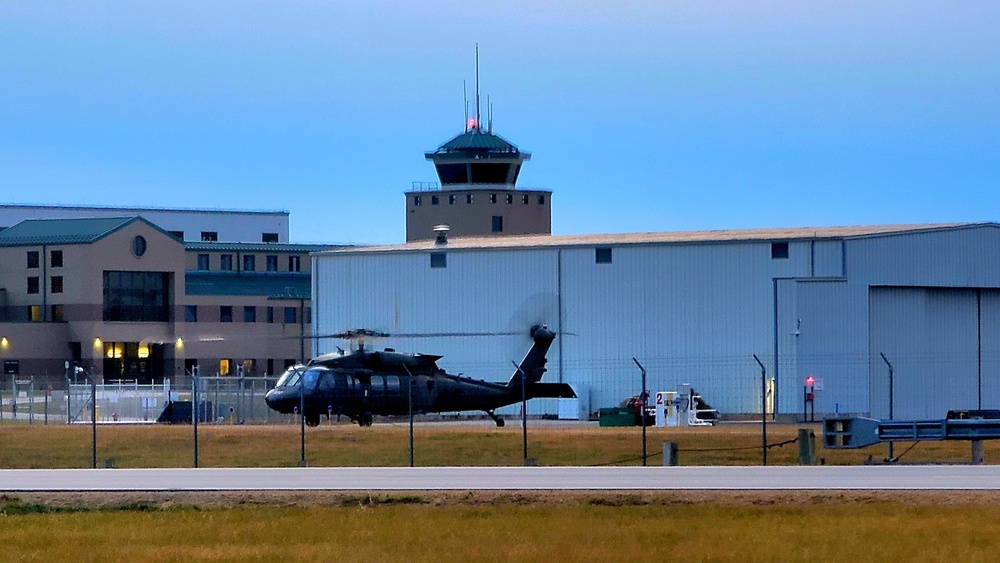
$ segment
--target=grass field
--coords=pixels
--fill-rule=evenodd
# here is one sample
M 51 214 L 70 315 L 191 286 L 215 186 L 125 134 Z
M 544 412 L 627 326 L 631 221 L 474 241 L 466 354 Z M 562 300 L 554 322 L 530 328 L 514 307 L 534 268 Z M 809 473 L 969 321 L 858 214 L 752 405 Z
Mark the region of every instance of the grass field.
M 522 465 L 521 429 L 517 426 L 454 425 L 419 425 L 415 431 L 415 464 L 425 466 Z M 641 465 L 641 430 L 637 428 L 601 428 L 594 426 L 529 426 L 529 455 L 541 465 Z M 298 425 L 231 426 L 225 425 L 199 425 L 199 465 L 203 467 L 289 467 L 297 465 L 300 454 L 300 438 Z M 379 424 L 365 429 L 343 423 L 307 429 L 306 455 L 309 466 L 404 466 L 408 464 L 408 427 L 404 424 Z M 68 468 L 91 466 L 91 428 L 87 426 L 6 424 L 0 424 L 0 468 Z M 661 465 L 662 441 L 678 442 L 680 465 L 755 465 L 761 463 L 760 428 L 757 424 L 728 424 L 710 428 L 648 429 L 648 464 Z M 100 425 L 97 430 L 99 465 L 108 459 L 116 467 L 190 467 L 193 463 L 193 434 L 191 426 L 160 426 Z M 902 458 L 906 462 L 967 462 L 971 455 L 969 442 L 920 442 Z M 885 445 L 858 450 L 824 450 L 817 435 L 817 455 L 828 464 L 861 464 L 871 455 L 876 461 L 886 457 Z M 798 464 L 797 443 L 769 449 L 768 464 Z M 769 425 L 768 436 L 770 444 L 794 439 L 801 425 Z M 986 442 L 986 463 L 1000 459 L 1000 444 Z M 909 446 L 896 444 L 897 456 Z
M 132 500 L 119 505 L 46 504 L 7 497 L 0 499 L 0 543 L 5 561 L 39 560 L 232 561 L 320 560 L 343 561 L 735 561 L 995 561 L 1000 550 L 1000 500 L 995 495 L 960 500 L 939 493 L 922 495 L 836 494 L 831 495 L 789 494 L 784 497 L 749 495 L 620 494 L 530 495 L 508 494 L 479 495 L 454 493 L 447 495 L 332 496 L 305 502 L 300 498 L 243 499 L 243 505 L 202 504 L 182 496 L 166 501 Z

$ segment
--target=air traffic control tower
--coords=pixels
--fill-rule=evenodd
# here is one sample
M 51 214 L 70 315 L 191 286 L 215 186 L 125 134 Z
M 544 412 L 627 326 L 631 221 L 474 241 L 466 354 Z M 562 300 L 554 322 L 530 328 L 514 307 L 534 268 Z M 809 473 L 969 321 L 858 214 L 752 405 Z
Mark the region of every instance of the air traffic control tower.
M 435 238 L 434 226 L 448 224 L 450 237 L 503 236 L 551 233 L 551 190 L 518 190 L 516 185 L 521 165 L 532 157 L 492 131 L 492 124 L 483 130 L 475 117 L 467 122 L 465 131 L 424 156 L 435 165 L 440 183 L 414 183 L 412 190 L 406 193 L 406 242 Z

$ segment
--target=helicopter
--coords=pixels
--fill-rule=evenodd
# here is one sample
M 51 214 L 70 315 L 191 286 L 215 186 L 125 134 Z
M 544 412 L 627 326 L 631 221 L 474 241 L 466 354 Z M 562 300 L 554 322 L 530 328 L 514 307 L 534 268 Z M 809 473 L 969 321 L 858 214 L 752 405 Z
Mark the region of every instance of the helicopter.
M 464 411 L 483 411 L 501 428 L 505 422 L 494 413 L 495 409 L 533 398 L 575 398 L 576 394 L 567 383 L 540 383 L 545 370 L 546 355 L 556 335 L 544 325 L 535 325 L 529 331 L 533 344 L 506 383 L 485 381 L 446 373 L 436 362 L 443 356 L 401 353 L 394 350 L 370 351 L 365 349 L 364 340 L 373 337 L 385 337 L 390 335 L 365 329 L 349 331 L 335 336 L 359 341 L 358 349 L 348 353 L 341 350 L 314 358 L 304 365 L 291 366 L 279 379 L 275 387 L 265 395 L 265 401 L 271 409 L 284 414 L 296 413 L 301 406 L 307 426 L 318 427 L 322 415 L 345 415 L 360 426 L 371 426 L 375 415 L 385 416 Z

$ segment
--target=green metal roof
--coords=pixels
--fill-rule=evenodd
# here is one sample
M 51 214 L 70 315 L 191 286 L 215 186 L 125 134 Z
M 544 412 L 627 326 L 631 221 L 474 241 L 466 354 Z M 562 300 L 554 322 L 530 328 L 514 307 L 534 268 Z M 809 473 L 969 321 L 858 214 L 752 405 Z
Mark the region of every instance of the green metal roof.
M 314 252 L 339 249 L 348 247 L 352 245 L 310 244 L 266 243 L 208 242 L 193 241 L 184 243 L 187 251 L 205 251 L 260 252 Z
M 278 298 L 311 299 L 311 275 L 307 272 L 226 272 L 189 270 L 185 274 L 186 295 L 239 296 L 248 295 Z
M 141 217 L 133 216 L 129 217 L 65 219 L 32 219 L 23 221 L 0 232 L 0 246 L 24 246 L 68 244 L 86 244 L 98 241 L 134 221 L 142 221 L 156 227 Z
M 491 132 L 473 129 L 455 137 L 443 144 L 434 152 L 427 155 L 457 152 L 496 152 L 507 153 L 515 155 L 519 154 L 518 148 L 507 140 Z

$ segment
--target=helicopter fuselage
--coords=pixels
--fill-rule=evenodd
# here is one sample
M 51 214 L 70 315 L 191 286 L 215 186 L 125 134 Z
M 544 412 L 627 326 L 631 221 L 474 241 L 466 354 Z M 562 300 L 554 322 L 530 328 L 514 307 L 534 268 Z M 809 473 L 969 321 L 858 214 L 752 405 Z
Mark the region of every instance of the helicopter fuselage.
M 398 353 L 390 350 L 370 352 L 363 349 L 349 353 L 329 354 L 315 358 L 306 365 L 289 368 L 276 385 L 265 397 L 268 407 L 282 413 L 293 413 L 302 410 L 309 425 L 316 426 L 322 415 L 345 415 L 363 425 L 371 424 L 372 415 L 395 416 L 413 414 L 461 411 L 485 411 L 501 424 L 493 414 L 494 409 L 522 401 L 522 392 L 525 399 L 540 397 L 575 397 L 570 386 L 563 384 L 543 384 L 538 382 L 544 372 L 545 355 L 554 335 L 542 326 L 532 330 L 534 344 L 507 384 L 474 379 L 446 373 L 435 364 L 440 356 Z M 526 374 L 522 390 L 521 373 Z

